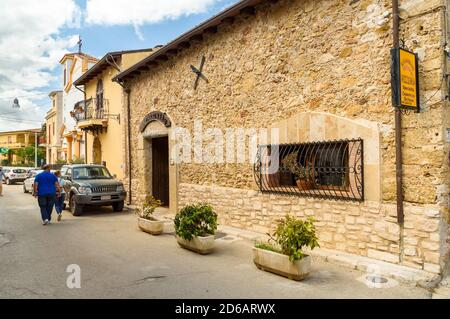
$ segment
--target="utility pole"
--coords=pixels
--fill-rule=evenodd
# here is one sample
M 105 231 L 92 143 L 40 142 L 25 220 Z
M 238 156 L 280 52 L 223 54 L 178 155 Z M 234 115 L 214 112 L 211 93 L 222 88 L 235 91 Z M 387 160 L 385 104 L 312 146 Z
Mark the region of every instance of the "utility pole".
M 402 124 L 401 111 L 399 105 L 394 105 L 395 111 L 395 124 L 396 158 L 396 186 L 397 208 L 397 219 L 399 224 L 403 225 L 404 221 L 403 198 L 403 181 L 402 158 Z M 396 50 L 400 47 L 400 43 L 399 34 L 400 24 L 399 7 L 398 0 L 392 0 L 393 16 L 393 45 Z
M 38 140 L 37 132 L 35 132 L 35 168 L 38 168 L 38 158 L 37 154 Z

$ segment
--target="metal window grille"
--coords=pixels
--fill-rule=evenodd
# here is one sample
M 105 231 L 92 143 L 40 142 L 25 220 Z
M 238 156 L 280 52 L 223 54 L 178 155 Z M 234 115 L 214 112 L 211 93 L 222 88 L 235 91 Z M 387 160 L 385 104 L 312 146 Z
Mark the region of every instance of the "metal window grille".
M 267 193 L 294 195 L 315 198 L 356 201 L 364 201 L 363 139 L 357 139 L 347 140 L 304 143 L 298 144 L 262 145 L 258 147 L 257 157 L 254 167 L 255 180 L 261 191 Z

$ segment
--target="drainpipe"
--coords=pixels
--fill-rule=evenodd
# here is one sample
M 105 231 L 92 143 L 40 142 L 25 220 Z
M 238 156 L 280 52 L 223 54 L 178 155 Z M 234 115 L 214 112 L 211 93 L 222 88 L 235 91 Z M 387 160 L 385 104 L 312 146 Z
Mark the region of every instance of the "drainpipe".
M 404 236 L 404 213 L 403 200 L 404 202 L 403 193 L 403 180 L 402 157 L 402 120 L 401 116 L 402 114 L 400 108 L 396 105 L 394 105 L 395 113 L 395 132 L 396 154 L 396 190 L 397 212 L 397 221 L 399 225 L 399 262 L 403 262 L 404 246 L 403 238 Z M 400 47 L 399 31 L 400 27 L 399 5 L 398 0 L 392 0 L 393 28 L 393 45 L 396 50 Z
M 396 152 L 396 181 L 397 215 L 398 225 L 399 223 L 402 227 L 404 223 L 403 196 L 403 188 L 402 155 L 402 125 L 401 112 L 400 108 L 394 105 L 395 111 L 395 130 Z M 400 46 L 399 33 L 400 22 L 399 11 L 399 7 L 398 0 L 392 0 L 393 20 L 393 45 L 397 50 Z
M 131 143 L 131 123 L 130 116 L 131 118 L 130 101 L 131 91 L 129 88 L 125 88 L 125 91 L 127 95 L 127 123 L 128 137 L 128 171 L 129 175 L 128 178 L 129 188 L 128 186 L 129 192 L 128 205 L 131 205 L 132 201 L 132 164 Z

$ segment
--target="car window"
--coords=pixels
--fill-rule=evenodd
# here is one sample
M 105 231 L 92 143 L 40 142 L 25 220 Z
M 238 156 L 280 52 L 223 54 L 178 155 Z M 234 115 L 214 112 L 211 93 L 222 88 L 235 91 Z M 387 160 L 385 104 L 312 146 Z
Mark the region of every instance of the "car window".
M 19 173 L 17 174 L 26 173 L 26 170 L 22 169 L 15 169 L 14 168 L 13 173 Z
M 73 178 L 76 179 L 109 179 L 112 177 L 111 176 L 107 169 L 103 167 L 79 167 L 73 169 Z

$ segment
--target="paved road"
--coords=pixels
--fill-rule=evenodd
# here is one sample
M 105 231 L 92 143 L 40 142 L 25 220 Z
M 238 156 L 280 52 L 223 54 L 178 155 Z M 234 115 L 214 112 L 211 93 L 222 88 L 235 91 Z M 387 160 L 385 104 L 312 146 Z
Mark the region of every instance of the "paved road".
M 22 185 L 4 186 L 5 196 L 0 198 L 0 298 L 430 298 L 430 292 L 419 288 L 398 285 L 392 288 L 372 289 L 357 279 L 365 274 L 328 263 L 313 261 L 313 271 L 308 279 L 302 282 L 295 282 L 257 269 L 252 263 L 251 244 L 247 241 L 224 237 L 217 241 L 217 248 L 214 254 L 204 257 L 180 248 L 171 234 L 154 237 L 137 230 L 136 216 L 128 212 L 114 213 L 108 208 L 88 211 L 84 216 L 75 218 L 65 211 L 63 221 L 42 227 L 35 199 L 31 195 L 22 193 Z M 76 264 L 81 267 L 81 289 L 70 289 L 66 287 L 67 265 Z

